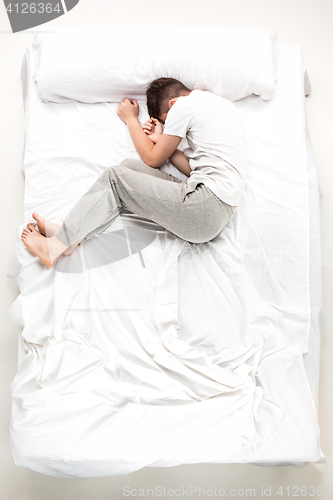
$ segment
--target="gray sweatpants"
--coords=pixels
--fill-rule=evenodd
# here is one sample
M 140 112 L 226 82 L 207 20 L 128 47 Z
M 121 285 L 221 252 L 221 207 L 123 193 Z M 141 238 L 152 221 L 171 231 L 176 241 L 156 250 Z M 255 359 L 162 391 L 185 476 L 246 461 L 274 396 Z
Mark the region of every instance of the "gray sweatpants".
M 225 203 L 203 184 L 195 184 L 181 181 L 177 178 L 158 169 L 154 169 L 140 160 L 126 159 L 118 165 L 110 167 L 104 172 L 100 176 L 87 192 L 81 197 L 64 220 L 62 225 L 54 235 L 68 247 L 78 240 L 86 237 L 88 239 L 95 234 L 101 232 L 109 226 L 122 209 L 126 209 L 133 213 L 155 222 L 180 238 L 193 243 L 203 243 L 211 240 L 221 232 L 231 218 L 234 211 L 233 207 Z

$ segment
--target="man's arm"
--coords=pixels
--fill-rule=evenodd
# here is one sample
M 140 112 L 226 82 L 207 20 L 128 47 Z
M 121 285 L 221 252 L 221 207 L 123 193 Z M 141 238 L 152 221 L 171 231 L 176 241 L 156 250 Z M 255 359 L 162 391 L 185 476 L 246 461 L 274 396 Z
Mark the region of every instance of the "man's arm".
M 176 149 L 176 150 L 169 158 L 173 165 L 186 175 L 190 177 L 191 170 L 190 165 L 188 160 L 182 151 L 178 149 Z
M 161 124 L 158 120 L 154 118 L 150 118 L 143 126 L 143 130 L 154 144 L 158 142 L 161 137 L 163 133 L 163 129 Z M 169 160 L 173 163 L 174 166 L 182 172 L 189 177 L 191 172 L 191 169 L 188 160 L 182 151 L 177 148 L 174 153 L 170 156 Z
M 132 140 L 137 151 L 144 162 L 151 167 L 156 168 L 164 164 L 169 157 L 174 153 L 182 139 L 177 136 L 171 136 L 162 134 L 157 143 L 155 144 L 148 138 L 137 119 L 132 118 L 127 123 Z
M 127 124 L 132 140 L 137 151 L 144 162 L 151 167 L 156 168 L 164 164 L 167 159 L 172 155 L 181 141 L 181 138 L 177 136 L 162 135 L 156 144 L 151 141 L 146 134 L 138 121 L 139 107 L 135 100 L 131 101 L 129 99 L 125 98 L 120 105 L 117 112 L 118 116 Z

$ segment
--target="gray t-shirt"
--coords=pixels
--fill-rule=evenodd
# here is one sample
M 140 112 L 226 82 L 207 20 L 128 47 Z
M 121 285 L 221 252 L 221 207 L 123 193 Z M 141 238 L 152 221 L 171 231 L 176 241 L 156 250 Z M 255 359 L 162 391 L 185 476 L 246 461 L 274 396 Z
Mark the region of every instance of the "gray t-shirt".
M 164 128 L 164 134 L 186 138 L 190 147 L 184 150 L 185 155 L 189 160 L 191 172 L 188 184 L 202 182 L 219 198 L 226 203 L 234 206 L 238 205 L 244 189 L 247 176 L 247 161 L 245 133 L 240 114 L 233 103 L 208 91 L 194 90 L 187 96 L 180 96 L 168 112 Z

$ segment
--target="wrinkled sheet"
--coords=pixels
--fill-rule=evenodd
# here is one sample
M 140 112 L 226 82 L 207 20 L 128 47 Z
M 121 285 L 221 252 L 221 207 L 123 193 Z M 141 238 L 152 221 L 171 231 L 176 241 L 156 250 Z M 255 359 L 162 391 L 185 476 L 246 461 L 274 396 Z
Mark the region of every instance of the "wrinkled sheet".
M 309 85 L 299 46 L 281 46 L 279 78 L 273 99 L 265 101 L 254 95 L 237 102 L 246 129 L 249 160 L 249 175 L 244 198 L 226 229 L 214 241 L 199 245 L 182 241 L 152 222 L 125 211 L 106 231 L 82 243 L 70 257 L 61 256 L 54 268 L 47 268 L 19 241 L 24 224 L 18 228 L 10 271 L 21 291 L 9 312 L 10 319 L 22 327 L 18 372 L 12 384 L 11 446 L 17 465 L 56 477 L 87 477 L 123 475 L 147 466 L 171 466 L 194 463 L 253 463 L 262 465 L 301 464 L 327 460 L 321 449 L 315 397 L 320 329 L 314 326 L 311 306 L 310 243 L 309 151 L 307 144 L 304 95 Z M 117 104 L 43 103 L 38 99 L 32 75 L 34 55 L 27 49 L 26 96 L 27 125 L 23 169 L 25 177 L 25 223 L 30 222 L 34 211 L 59 224 L 77 200 L 107 167 L 127 157 L 138 158 L 127 129 L 116 115 Z M 311 363 L 313 378 L 310 386 L 303 360 L 312 344 L 317 351 Z M 141 106 L 140 123 L 149 118 L 146 109 Z M 162 169 L 175 175 L 176 169 L 168 162 Z M 312 184 L 316 186 L 315 168 L 312 161 Z

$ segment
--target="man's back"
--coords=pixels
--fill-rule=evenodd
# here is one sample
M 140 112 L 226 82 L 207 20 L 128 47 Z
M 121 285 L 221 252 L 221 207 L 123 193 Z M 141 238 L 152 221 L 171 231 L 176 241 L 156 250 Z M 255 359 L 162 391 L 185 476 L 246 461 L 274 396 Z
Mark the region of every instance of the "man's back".
M 164 130 L 165 135 L 176 135 L 187 139 L 189 146 L 184 152 L 189 159 L 192 171 L 189 182 L 203 182 L 221 199 L 231 205 L 238 205 L 244 188 L 247 175 L 247 163 L 245 134 L 243 125 L 238 111 L 234 104 L 227 100 L 208 91 L 194 90 L 187 96 L 180 96 L 167 114 Z

